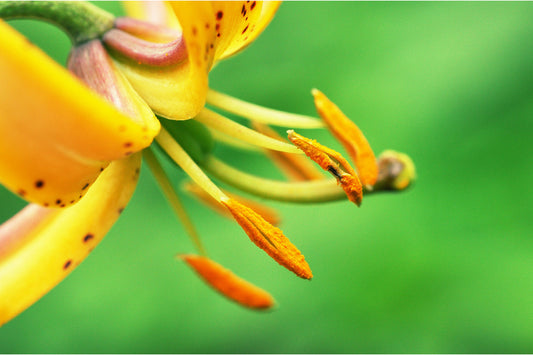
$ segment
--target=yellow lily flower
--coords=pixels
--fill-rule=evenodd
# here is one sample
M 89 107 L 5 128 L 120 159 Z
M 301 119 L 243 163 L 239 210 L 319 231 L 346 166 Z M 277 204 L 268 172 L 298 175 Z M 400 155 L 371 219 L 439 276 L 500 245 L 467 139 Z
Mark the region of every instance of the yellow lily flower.
M 304 257 L 279 229 L 234 197 L 220 189 L 207 177 L 206 172 L 239 189 L 272 199 L 307 203 L 344 199 L 360 204 L 364 187 L 368 190 L 405 189 L 414 178 L 414 167 L 407 156 L 391 153 L 377 162 L 367 141 L 357 127 L 319 91 L 313 91 L 317 108 L 327 125 L 348 149 L 358 172 L 338 153 L 290 130 L 288 138 L 295 146 L 268 131 L 267 124 L 296 128 L 315 128 L 325 126 L 320 120 L 259 107 L 208 89 L 208 74 L 215 64 L 247 47 L 266 27 L 278 9 L 280 2 L 219 2 L 125 3 L 131 18 L 114 19 L 94 36 L 75 36 L 67 72 L 5 23 L 0 20 L 0 136 L 0 183 L 31 203 L 0 227 L 0 326 L 35 302 L 58 283 L 80 263 L 104 236 L 122 212 L 134 191 L 141 165 L 141 152 L 172 207 L 185 226 L 201 256 L 188 255 L 181 257 L 211 286 L 232 300 L 251 308 L 268 308 L 274 303 L 271 296 L 208 259 L 199 237 L 164 170 L 150 146 L 155 138 L 159 147 L 188 174 L 202 192 L 202 199 L 225 209 L 242 227 L 252 241 L 280 264 L 306 280 L 313 276 Z M 202 141 L 212 141 L 211 133 L 217 141 L 276 152 L 271 157 L 290 169 L 289 176 L 299 175 L 298 182 L 273 181 L 244 173 L 203 152 Z M 257 131 L 244 127 L 205 107 L 206 100 L 210 105 L 255 121 Z M 304 162 L 300 150 L 334 177 L 326 180 Z M 176 122 L 193 119 L 197 126 Z M 193 160 L 195 147 L 202 152 Z M 271 222 L 278 219 L 269 211 Z M 363 185 L 357 176 L 364 176 Z

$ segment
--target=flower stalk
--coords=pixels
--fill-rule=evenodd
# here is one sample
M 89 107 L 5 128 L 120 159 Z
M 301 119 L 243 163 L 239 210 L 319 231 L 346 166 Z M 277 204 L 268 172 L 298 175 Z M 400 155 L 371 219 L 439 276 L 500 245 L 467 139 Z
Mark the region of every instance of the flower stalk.
M 71 39 L 74 45 L 78 45 L 87 41 L 101 37 L 107 31 L 113 27 L 114 19 L 113 15 L 87 2 L 75 1 L 5 1 L 0 3 L 0 18 L 4 19 L 31 18 L 47 21 L 52 23 L 65 31 Z

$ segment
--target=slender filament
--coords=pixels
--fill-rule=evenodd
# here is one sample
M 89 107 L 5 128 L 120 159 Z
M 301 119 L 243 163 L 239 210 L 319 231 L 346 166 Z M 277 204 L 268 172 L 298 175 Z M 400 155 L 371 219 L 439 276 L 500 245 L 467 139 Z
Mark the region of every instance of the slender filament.
M 187 212 L 183 206 L 176 191 L 172 185 L 168 177 L 151 148 L 143 150 L 143 156 L 153 174 L 161 189 L 177 216 L 183 224 L 185 229 L 189 235 L 199 253 L 206 255 L 205 249 L 197 232 Z
M 228 198 L 208 177 L 185 151 L 172 137 L 164 128 L 161 128 L 160 134 L 156 137 L 156 141 L 175 162 L 201 187 L 214 198 L 218 201 Z
M 321 180 L 298 182 L 290 182 L 267 179 L 246 173 L 230 166 L 212 156 L 204 161 L 202 165 L 210 174 L 224 182 L 241 190 L 260 197 L 286 202 L 303 203 L 317 203 L 344 200 L 346 196 L 342 189 L 337 185 L 336 179 L 332 178 Z
M 208 109 L 204 108 L 194 119 L 213 129 L 221 132 L 231 137 L 236 138 L 244 142 L 257 146 L 268 149 L 290 153 L 299 154 L 303 153 L 290 144 L 271 138 L 242 125 Z
M 207 96 L 207 103 L 226 111 L 240 116 L 247 119 L 258 122 L 282 127 L 301 128 L 320 128 L 324 127 L 324 123 L 320 120 L 307 116 L 280 111 L 264 107 L 244 101 L 216 91 L 209 89 Z

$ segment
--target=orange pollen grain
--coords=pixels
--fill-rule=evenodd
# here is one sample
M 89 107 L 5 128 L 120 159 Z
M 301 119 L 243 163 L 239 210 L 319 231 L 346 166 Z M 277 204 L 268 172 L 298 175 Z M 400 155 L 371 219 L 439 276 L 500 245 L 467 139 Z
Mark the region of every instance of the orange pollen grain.
M 362 201 L 363 193 L 362 184 L 354 170 L 342 155 L 335 151 L 318 143 L 314 140 L 309 139 L 290 130 L 288 133 L 289 140 L 300 149 L 312 160 L 316 162 L 322 169 L 331 173 L 336 179 L 345 192 L 349 200 L 359 206 Z
M 237 276 L 217 263 L 206 257 L 193 255 L 184 255 L 180 256 L 189 266 L 193 268 L 198 275 L 207 283 L 216 290 L 226 297 L 246 307 L 258 309 L 266 309 L 272 307 L 274 303 L 272 296 L 267 292 L 260 288 Z
M 301 252 L 292 244 L 279 228 L 273 226 L 262 218 L 262 217 L 251 209 L 241 204 L 233 199 L 229 198 L 221 201 L 228 209 L 232 214 L 235 219 L 244 230 L 251 240 L 254 243 L 280 264 L 301 278 L 312 279 L 312 273 L 309 266 Z
M 370 187 L 375 184 L 378 176 L 378 168 L 375 156 L 367 140 L 359 128 L 334 104 L 319 90 L 314 89 L 312 92 L 314 99 L 316 108 L 319 114 L 327 125 L 332 134 L 338 139 L 347 151 L 358 169 L 360 179 L 363 185 Z

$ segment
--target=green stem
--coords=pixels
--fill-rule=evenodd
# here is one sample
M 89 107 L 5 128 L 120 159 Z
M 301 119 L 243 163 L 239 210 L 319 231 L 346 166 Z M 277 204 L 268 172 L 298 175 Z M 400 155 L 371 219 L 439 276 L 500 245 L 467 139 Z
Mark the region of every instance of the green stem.
M 0 18 L 8 20 L 10 19 L 29 18 L 43 20 L 51 23 L 63 29 L 70 37 L 74 45 L 78 45 L 84 42 L 100 37 L 104 33 L 113 27 L 114 21 L 113 15 L 87 2 L 67 1 L 6 1 L 0 3 Z

